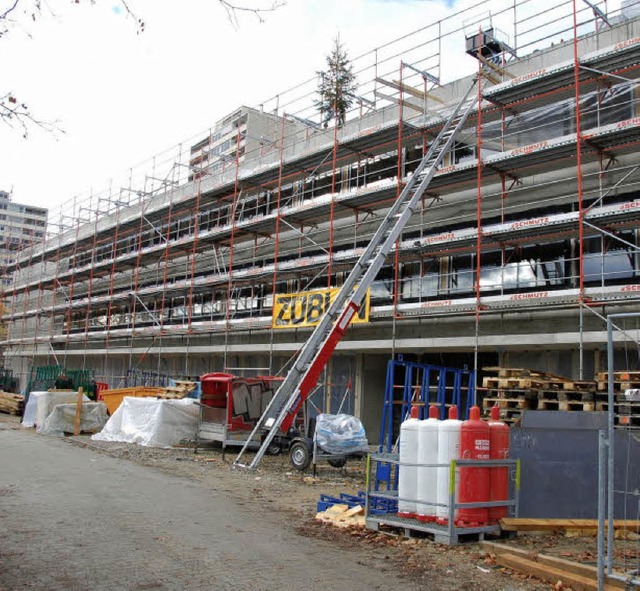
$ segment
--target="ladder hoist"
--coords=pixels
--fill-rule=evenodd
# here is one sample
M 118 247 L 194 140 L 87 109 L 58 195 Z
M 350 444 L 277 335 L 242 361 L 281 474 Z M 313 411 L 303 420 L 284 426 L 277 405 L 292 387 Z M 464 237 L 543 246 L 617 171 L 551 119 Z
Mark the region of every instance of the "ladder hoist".
M 237 467 L 255 469 L 279 432 L 287 434 L 294 424 L 298 412 L 314 388 L 321 373 L 363 301 L 368 290 L 414 212 L 446 154 L 450 151 L 469 114 L 474 110 L 477 101 L 468 99 L 478 80 L 474 81 L 466 94 L 450 115 L 424 157 L 381 223 L 366 249 L 357 262 L 332 303 L 297 356 L 290 370 L 257 423 L 250 437 L 240 451 L 233 465 Z M 260 447 L 249 465 L 242 464 L 241 459 L 252 441 L 261 433 L 265 433 Z

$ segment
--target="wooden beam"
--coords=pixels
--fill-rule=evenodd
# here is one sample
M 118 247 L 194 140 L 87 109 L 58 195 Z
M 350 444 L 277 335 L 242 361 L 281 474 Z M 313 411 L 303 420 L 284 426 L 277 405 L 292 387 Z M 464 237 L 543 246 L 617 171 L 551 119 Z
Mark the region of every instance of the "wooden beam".
M 395 80 L 393 81 L 388 81 L 381 78 L 375 78 L 375 81 L 379 83 L 399 91 L 402 91 L 422 100 L 427 99 L 432 100 L 441 104 L 445 104 L 445 102 L 439 98 L 429 93 L 426 93 L 413 87 Z
M 418 98 L 424 99 L 428 99 L 439 103 L 444 105 L 446 102 L 432 94 L 427 92 L 421 91 L 411 86 L 404 84 L 399 81 L 394 80 L 393 82 L 399 86 L 403 91 L 408 93 Z
M 74 436 L 78 436 L 80 432 L 81 418 L 82 407 L 83 399 L 83 389 L 81 386 L 78 391 L 75 415 L 74 420 L 74 430 L 73 432 Z
M 479 52 L 476 56 L 478 60 L 482 62 L 483 64 L 491 69 L 495 72 L 503 76 L 515 80 L 516 76 L 507 70 L 488 60 L 482 56 Z
M 504 518 L 500 520 L 501 528 L 505 531 L 546 531 L 569 530 L 573 529 L 578 530 L 597 530 L 598 524 L 598 520 L 594 519 L 562 519 Z M 640 520 L 614 520 L 614 529 L 625 529 L 637 532 L 640 531 Z
M 564 558 L 532 552 L 503 543 L 490 542 L 484 541 L 482 544 L 484 549 L 491 553 L 496 555 L 498 563 L 502 564 L 499 558 L 503 556 L 512 556 L 560 570 L 564 573 L 563 582 L 567 583 L 567 576 L 574 575 L 586 578 L 590 580 L 597 581 L 597 567 L 590 565 L 568 560 Z M 612 579 L 606 579 L 606 589 L 625 589 L 625 583 Z
M 394 97 L 389 96 L 379 92 L 380 91 L 375 91 L 375 95 L 382 99 L 387 100 L 396 104 L 413 109 L 421 113 L 425 112 L 423 108 L 407 101 L 398 99 Z

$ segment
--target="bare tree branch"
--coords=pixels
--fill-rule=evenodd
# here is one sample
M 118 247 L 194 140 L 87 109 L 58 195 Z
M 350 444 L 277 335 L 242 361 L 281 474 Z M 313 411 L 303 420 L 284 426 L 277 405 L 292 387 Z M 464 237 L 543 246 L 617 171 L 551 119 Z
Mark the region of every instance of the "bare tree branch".
M 236 28 L 239 26 L 238 13 L 249 13 L 256 17 L 260 23 L 264 22 L 264 14 L 275 11 L 286 4 L 285 0 L 273 0 L 272 4 L 264 8 L 258 8 L 247 6 L 242 6 L 228 0 L 217 0 L 225 9 L 230 22 Z
M 20 130 L 24 138 L 28 137 L 30 129 L 35 126 L 53 134 L 65 132 L 59 127 L 59 121 L 48 121 L 40 119 L 33 115 L 26 104 L 17 100 L 12 92 L 8 92 L 4 96 L 0 96 L 0 121 L 12 128 Z M 17 18 L 13 14 L 18 12 L 23 16 L 35 22 L 42 13 L 42 2 L 48 8 L 47 0 L 10 0 L 10 4 L 0 15 L 0 38 L 9 32 L 9 23 L 13 26 L 22 26 Z M 272 12 L 285 5 L 286 0 L 268 0 L 272 3 L 264 7 L 253 7 L 248 3 L 254 0 L 243 0 L 246 4 L 239 4 L 234 0 L 215 0 L 224 8 L 231 23 L 235 28 L 239 27 L 239 20 L 238 15 L 242 13 L 253 15 L 260 22 L 264 22 L 265 15 Z M 129 6 L 130 0 L 117 0 L 129 17 L 135 22 L 137 34 L 145 32 L 145 21 Z M 87 3 L 96 4 L 101 0 L 70 0 L 75 4 Z M 29 32 L 25 29 L 25 34 L 30 36 Z
M 25 103 L 18 101 L 12 93 L 8 93 L 0 98 L 0 120 L 13 129 L 20 129 L 24 139 L 28 138 L 30 126 L 36 126 L 49 133 L 55 134 L 64 132 L 59 126 L 57 121 L 52 122 L 39 119 L 32 115 L 28 107 Z
M 137 34 L 143 33 L 145 29 L 145 22 L 134 13 L 130 8 L 125 0 L 120 0 L 128 15 L 136 22 L 137 30 Z
M 13 5 L 6 9 L 4 13 L 0 14 L 0 20 L 2 20 L 6 19 L 9 14 L 16 9 L 20 1 L 21 0 L 15 0 L 13 4 Z

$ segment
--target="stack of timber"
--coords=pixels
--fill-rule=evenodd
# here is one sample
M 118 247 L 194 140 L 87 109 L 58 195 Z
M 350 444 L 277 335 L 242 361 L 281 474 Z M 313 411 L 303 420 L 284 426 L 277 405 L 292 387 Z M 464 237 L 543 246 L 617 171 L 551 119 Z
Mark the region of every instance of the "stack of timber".
M 613 375 L 614 409 L 614 423 L 622 427 L 640 428 L 640 371 L 614 371 Z M 596 409 L 602 411 L 608 411 L 608 371 L 596 373 L 597 386 L 596 399 Z
M 0 412 L 21 416 L 23 414 L 24 404 L 24 396 L 19 394 L 11 393 L 0 391 Z
M 482 371 L 496 375 L 484 377 L 482 383 L 483 407 L 485 414 L 489 415 L 491 408 L 497 405 L 500 409 L 501 420 L 510 423 L 518 422 L 523 410 L 590 411 L 595 409 L 594 400 L 596 385 L 594 381 L 578 381 L 546 372 L 523 368 L 485 367 Z
M 364 507 L 358 505 L 350 508 L 348 504 L 336 504 L 321 512 L 317 512 L 315 519 L 341 528 L 352 527 L 365 527 L 365 522 Z
M 157 395 L 157 398 L 164 399 L 179 399 L 187 397 L 189 394 L 197 388 L 197 383 L 189 381 L 175 381 L 175 386 L 168 386 L 163 388 L 163 392 Z

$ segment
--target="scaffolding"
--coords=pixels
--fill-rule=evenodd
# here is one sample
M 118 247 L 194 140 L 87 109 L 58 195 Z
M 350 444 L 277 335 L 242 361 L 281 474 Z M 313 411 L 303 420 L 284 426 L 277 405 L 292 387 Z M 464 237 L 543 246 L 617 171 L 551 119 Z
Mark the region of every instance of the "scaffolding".
M 62 205 L 49 221 L 47 242 L 25 246 L 13 267 L 13 284 L 5 288 L 8 335 L 3 345 L 14 373 L 25 380 L 35 364 L 95 370 L 97 380 L 115 384 L 133 370 L 188 377 L 243 367 L 247 372 L 278 374 L 310 333 L 308 327 L 275 327 L 272 313 L 278 295 L 339 287 L 416 168 L 472 78 L 483 77 L 475 109 L 370 290 L 370 321 L 349 329 L 343 352 L 416 353 L 435 350 L 470 356 L 464 359 L 476 371 L 491 350 L 491 366 L 529 350 L 563 349 L 568 357 L 577 342 L 576 379 L 601 369 L 599 348 L 605 343 L 604 310 L 635 310 L 640 300 L 638 242 L 640 164 L 636 164 L 640 131 L 638 80 L 640 72 L 640 22 L 602 2 L 563 1 L 543 10 L 528 0 L 487 0 L 353 58 L 358 88 L 344 124 L 325 126 L 314 106 L 318 81 L 315 76 L 264 102 L 259 108 L 241 107 L 204 132 L 128 171 L 124 178 Z M 331 406 L 333 384 L 346 382 L 346 364 L 362 393 L 363 361 L 332 360 L 316 397 Z M 350 403 L 357 413 L 362 400 Z

